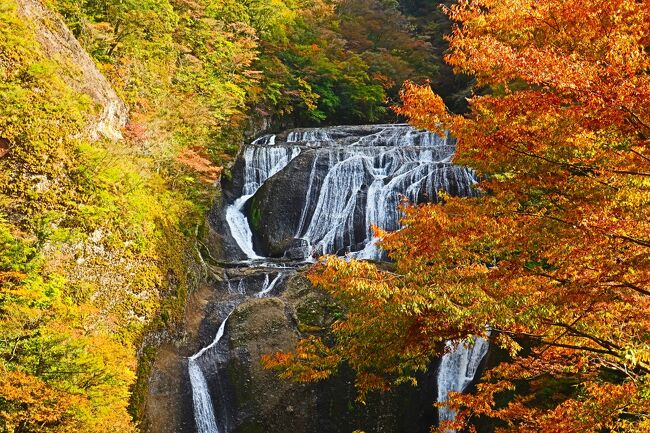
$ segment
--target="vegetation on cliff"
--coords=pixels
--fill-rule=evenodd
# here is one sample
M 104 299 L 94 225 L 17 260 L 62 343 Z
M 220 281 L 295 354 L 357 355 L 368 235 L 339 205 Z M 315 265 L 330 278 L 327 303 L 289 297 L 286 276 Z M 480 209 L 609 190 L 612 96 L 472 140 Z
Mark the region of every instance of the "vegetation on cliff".
M 237 149 L 238 137 L 249 116 L 269 118 L 282 125 L 301 125 L 321 123 L 369 123 L 395 118 L 387 109 L 391 99 L 395 100 L 401 84 L 408 79 L 419 81 L 437 78 L 437 61 L 428 37 L 418 35 L 410 19 L 401 13 L 396 0 L 306 0 L 276 1 L 186 0 L 108 1 L 48 0 L 64 17 L 84 47 L 94 56 L 132 109 L 131 132 L 139 137 L 181 146 L 208 147 L 211 159 L 220 162 Z
M 444 350 L 444 340 L 464 340 L 470 335 L 481 335 L 510 352 L 511 360 L 488 370 L 472 395 L 454 395 L 450 404 L 459 411 L 456 421 L 440 428 L 462 429 L 479 417 L 490 419 L 490 432 L 650 432 L 650 187 L 650 110 L 650 55 L 650 9 L 647 1 L 626 0 L 569 2 L 561 0 L 469 0 L 451 7 L 447 13 L 459 24 L 452 33 L 447 61 L 458 70 L 475 76 L 490 94 L 471 98 L 468 116 L 452 115 L 431 88 L 408 84 L 403 91 L 403 106 L 397 109 L 416 125 L 433 129 L 449 128 L 458 139 L 458 162 L 472 166 L 482 175 L 480 198 L 446 198 L 444 205 L 405 207 L 404 230 L 382 234 L 382 245 L 396 262 L 396 271 L 384 271 L 372 264 L 332 257 L 312 270 L 311 278 L 349 309 L 346 319 L 332 325 L 338 342 L 332 348 L 316 338 L 303 341 L 296 352 L 267 358 L 267 365 L 281 368 L 285 375 L 308 381 L 328 376 L 345 361 L 358 371 L 357 385 L 365 392 L 410 380 Z
M 182 305 L 187 277 L 189 247 L 188 236 L 195 230 L 185 224 L 200 221 L 201 200 L 190 200 L 193 180 L 188 178 L 171 187 L 167 176 L 183 174 L 169 163 L 133 149 L 133 142 L 88 141 L 86 127 L 96 108 L 89 97 L 70 88 L 65 77 L 78 73 L 75 66 L 45 57 L 29 22 L 17 13 L 15 2 L 0 5 L 0 102 L 0 336 L 0 430 L 32 432 L 58 431 L 129 432 L 135 428 L 127 409 L 136 363 L 135 350 L 143 330 L 152 320 L 171 321 Z

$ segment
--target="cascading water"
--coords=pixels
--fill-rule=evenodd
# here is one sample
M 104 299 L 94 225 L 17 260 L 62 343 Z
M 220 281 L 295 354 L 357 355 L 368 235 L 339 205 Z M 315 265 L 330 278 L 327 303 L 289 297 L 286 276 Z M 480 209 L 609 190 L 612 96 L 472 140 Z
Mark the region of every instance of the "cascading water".
M 207 351 L 216 346 L 224 335 L 226 323 L 228 319 L 229 315 L 222 322 L 212 343 L 199 351 L 188 359 L 188 367 L 193 399 L 194 415 L 197 431 L 197 433 L 219 433 L 219 431 L 214 414 L 212 401 L 207 382 L 198 362 L 199 358 Z
M 283 271 L 273 272 L 264 268 L 263 273 L 263 279 L 261 283 L 256 276 L 243 276 L 234 281 L 227 279 L 227 287 L 230 294 L 235 296 L 234 306 L 230 304 L 234 301 L 230 301 L 228 306 L 229 312 L 218 328 L 215 338 L 210 344 L 188 358 L 188 369 L 192 394 L 195 424 L 197 433 L 219 433 L 219 423 L 215 416 L 213 403 L 209 386 L 200 364 L 200 360 L 209 352 L 217 349 L 224 335 L 227 322 L 237 305 L 243 301 L 248 294 L 260 298 L 268 296 L 285 275 Z
M 294 158 L 300 153 L 300 147 L 275 147 L 275 135 L 261 137 L 244 149 L 244 159 L 245 160 L 243 195 L 226 209 L 226 219 L 233 237 L 239 247 L 249 260 L 262 259 L 255 252 L 253 248 L 252 237 L 248 219 L 243 212 L 244 206 L 262 184 L 270 177 L 281 170 Z
M 265 283 L 262 288 L 256 295 L 257 297 L 261 298 L 266 296 L 270 293 L 272 292 L 276 285 L 281 279 L 284 275 L 284 273 L 280 272 L 278 272 L 277 276 L 269 283 L 268 277 L 268 273 L 266 277 Z
M 450 351 L 443 356 L 440 365 L 438 372 L 438 396 L 437 401 L 442 404 L 448 400 L 448 393 L 452 391 L 457 392 L 463 392 L 475 378 L 481 363 L 488 351 L 489 344 L 484 338 L 475 338 L 472 345 L 458 344 L 454 348 L 454 343 L 448 342 L 447 347 Z M 445 406 L 439 407 L 439 421 L 452 421 L 455 417 L 455 411 Z M 449 433 L 454 431 L 448 430 Z
M 384 230 L 398 230 L 401 216 L 399 205 L 404 200 L 414 203 L 437 200 L 439 191 L 445 191 L 454 195 L 467 196 L 476 195 L 474 174 L 471 170 L 451 164 L 455 143 L 450 136 L 441 136 L 406 125 L 377 125 L 369 127 L 337 127 L 291 131 L 287 135 L 267 136 L 257 140 L 243 152 L 244 165 L 242 195 L 228 209 L 228 220 L 233 236 L 244 253 L 250 258 L 259 258 L 253 248 L 254 231 L 250 230 L 247 219 L 242 212 L 244 205 L 255 192 L 276 173 L 290 169 L 301 152 L 311 159 L 309 176 L 287 182 L 282 188 L 293 188 L 291 182 L 305 182 L 307 186 L 299 219 L 292 234 L 295 239 L 305 242 L 311 247 L 308 255 L 351 252 L 359 258 L 381 259 L 381 252 L 374 246 L 372 228 L 373 224 Z M 304 198 L 292 197 L 296 203 Z
M 379 260 L 383 255 L 374 242 L 372 225 L 388 230 L 399 230 L 401 216 L 399 205 L 404 200 L 414 203 L 437 201 L 440 190 L 457 196 L 474 196 L 476 179 L 472 170 L 451 164 L 456 142 L 450 136 L 440 136 L 405 125 L 374 125 L 293 130 L 287 133 L 261 137 L 243 149 L 240 158 L 239 186 L 230 194 L 236 196 L 224 209 L 223 217 L 237 246 L 249 260 L 238 263 L 249 268 L 246 275 L 262 272 L 255 282 L 255 289 L 251 290 L 246 278 L 227 282 L 229 295 L 242 298 L 246 296 L 267 297 L 287 280 L 297 262 L 284 262 L 281 272 L 277 267 L 279 258 L 311 260 L 320 254 L 335 253 L 348 253 L 357 258 Z M 439 401 L 445 401 L 449 390 L 463 391 L 475 376 L 488 347 L 486 340 L 478 339 L 472 347 L 460 346 L 443 357 L 438 375 Z M 199 433 L 218 433 L 219 421 L 215 417 L 207 382 L 198 362 L 203 353 L 218 344 L 224 332 L 225 320 L 221 325 L 214 342 L 189 359 L 189 366 L 196 424 Z M 275 239 L 263 230 L 279 225 L 283 228 L 284 237 Z M 440 408 L 440 420 L 452 419 L 455 413 Z M 272 246 L 275 252 L 271 260 L 259 245 Z M 269 271 L 268 266 L 276 266 L 276 271 Z
M 250 260 L 258 259 L 262 258 L 256 254 L 253 248 L 252 237 L 253 236 L 247 218 L 242 211 L 245 204 L 252 196 L 253 195 L 245 195 L 239 198 L 231 205 L 226 210 L 226 219 L 230 228 L 231 234 L 242 251 Z
M 309 191 L 309 201 L 316 204 L 308 223 L 304 223 L 300 237 L 309 241 L 317 253 L 333 253 L 357 244 L 370 245 L 372 238 L 371 226 L 375 225 L 385 230 L 395 230 L 399 228 L 400 213 L 399 205 L 403 198 L 413 203 L 427 199 L 435 200 L 439 190 L 453 191 L 457 194 L 466 196 L 475 194 L 472 186 L 475 182 L 473 174 L 470 170 L 449 164 L 450 150 L 448 145 L 429 147 L 433 141 L 413 134 L 402 136 L 382 137 L 395 147 L 361 147 L 357 144 L 353 148 L 337 149 L 328 149 L 326 156 L 327 173 L 318 191 Z M 365 215 L 365 239 L 355 239 L 354 235 L 355 217 L 359 212 Z M 379 258 L 369 256 L 365 250 L 362 258 Z M 421 132 L 425 136 L 432 135 L 427 132 Z

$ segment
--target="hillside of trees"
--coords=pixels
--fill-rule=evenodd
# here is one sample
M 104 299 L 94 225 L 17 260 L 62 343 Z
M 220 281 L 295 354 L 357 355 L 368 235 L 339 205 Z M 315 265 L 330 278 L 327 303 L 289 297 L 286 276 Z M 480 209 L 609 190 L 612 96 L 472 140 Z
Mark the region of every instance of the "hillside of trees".
M 156 346 L 146 337 L 165 338 L 177 332 L 187 296 L 205 274 L 205 216 L 216 194 L 215 183 L 227 170 L 243 141 L 264 131 L 296 126 L 393 122 L 405 118 L 418 127 L 450 131 L 459 140 L 456 161 L 480 173 L 479 198 L 444 198 L 442 205 L 405 206 L 404 230 L 378 234 L 395 267 L 329 256 L 310 271 L 311 281 L 331 294 L 347 313 L 331 328 L 335 341 L 303 340 L 295 352 L 268 355 L 265 364 L 303 382 L 325 378 L 346 363 L 356 371 L 360 395 L 411 381 L 443 352 L 447 340 L 470 342 L 480 335 L 507 353 L 507 360 L 488 370 L 472 394 L 456 395 L 449 401 L 459 414 L 454 422 L 439 429 L 471 429 L 480 424 L 495 432 L 649 432 L 650 426 L 650 0 L 468 0 L 435 2 L 416 0 L 5 0 L 0 3 L 0 431 L 10 433 L 126 433 L 139 431 L 144 385 Z M 118 136 L 95 137 L 87 128 L 101 109 L 89 94 L 71 84 L 84 73 L 70 58 L 50 53 L 40 38 L 41 25 L 55 29 L 61 19 L 128 108 L 128 122 Z M 53 14 L 39 25 L 20 11 L 34 1 Z
M 154 350 L 143 338 L 153 332 L 174 332 L 181 317 L 187 293 L 201 279 L 204 217 L 215 193 L 213 185 L 238 150 L 245 134 L 258 134 L 262 125 L 277 129 L 285 126 L 392 121 L 397 117 L 390 109 L 404 80 L 438 80 L 440 60 L 431 41 L 442 34 L 420 31 L 413 12 L 392 0 L 108 0 L 10 0 L 0 3 L 0 426 L 2 432 L 129 432 L 137 429 L 148 365 Z M 84 89 L 71 85 L 85 74 L 74 61 L 81 53 L 67 57 L 43 44 L 43 28 L 57 37 L 60 17 L 128 108 L 128 121 L 117 141 L 115 136 L 96 139 L 86 128 L 100 110 Z M 43 7 L 52 13 L 39 22 L 21 11 Z

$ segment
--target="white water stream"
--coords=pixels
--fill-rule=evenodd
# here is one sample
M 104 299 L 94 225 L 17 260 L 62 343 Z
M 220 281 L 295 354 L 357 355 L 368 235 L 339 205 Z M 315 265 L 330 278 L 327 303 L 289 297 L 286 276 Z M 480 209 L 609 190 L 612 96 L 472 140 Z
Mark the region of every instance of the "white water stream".
M 230 313 L 222 322 L 212 343 L 199 351 L 188 359 L 188 367 L 192 391 L 195 423 L 196 422 L 197 433 L 219 433 L 219 431 L 214 414 L 213 406 L 207 382 L 203 373 L 198 363 L 198 359 L 207 351 L 216 346 L 220 341 L 224 334 L 227 321 L 230 315 Z
M 448 401 L 448 393 L 452 391 L 457 392 L 463 392 L 474 379 L 481 363 L 488 351 L 489 345 L 488 341 L 482 338 L 475 338 L 473 344 L 468 345 L 460 343 L 454 347 L 454 343 L 447 342 L 448 349 L 454 349 L 443 356 L 438 372 L 437 380 L 438 384 L 438 396 L 437 400 L 440 404 Z M 451 421 L 455 418 L 456 412 L 445 406 L 441 406 L 438 411 L 439 415 L 439 421 Z M 450 433 L 454 430 L 446 430 Z
M 252 235 L 248 219 L 243 212 L 246 203 L 266 180 L 284 168 L 294 158 L 300 153 L 300 148 L 295 146 L 291 147 L 275 147 L 276 135 L 270 135 L 259 138 L 249 146 L 245 148 L 243 157 L 245 163 L 244 176 L 243 195 L 226 209 L 226 219 L 233 237 L 239 247 L 249 260 L 258 260 L 263 258 L 256 254 L 253 248 Z
M 469 196 L 477 194 L 473 187 L 476 181 L 472 170 L 450 164 L 454 149 L 454 140 L 447 136 L 443 137 L 405 125 L 379 125 L 359 131 L 351 127 L 337 127 L 291 131 L 284 140 L 273 136 L 262 137 L 244 150 L 243 157 L 245 163 L 243 197 L 228 208 L 230 227 L 239 246 L 249 258 L 259 258 L 252 249 L 251 235 L 245 216 L 239 215 L 247 199 L 271 176 L 284 168 L 304 149 L 316 149 L 308 180 L 307 193 L 295 237 L 308 241 L 313 255 L 352 251 L 358 258 L 381 259 L 381 251 L 374 246 L 371 226 L 376 225 L 385 230 L 398 230 L 401 216 L 399 205 L 404 198 L 413 203 L 422 200 L 435 200 L 439 190 L 451 191 L 458 195 Z M 365 219 L 365 238 L 358 238 L 354 231 L 360 216 Z
M 226 210 L 226 219 L 229 226 L 231 234 L 239 247 L 247 257 L 250 260 L 261 259 L 262 257 L 258 256 L 253 249 L 252 234 L 248 220 L 248 218 L 244 215 L 243 210 L 246 201 L 252 197 L 252 194 L 248 195 L 245 195 L 239 198 L 231 205 Z
M 256 294 L 256 297 L 261 298 L 266 296 L 274 289 L 276 285 L 284 275 L 282 272 L 279 272 L 275 278 L 269 283 L 269 280 L 268 273 L 265 278 L 265 282 L 261 291 Z

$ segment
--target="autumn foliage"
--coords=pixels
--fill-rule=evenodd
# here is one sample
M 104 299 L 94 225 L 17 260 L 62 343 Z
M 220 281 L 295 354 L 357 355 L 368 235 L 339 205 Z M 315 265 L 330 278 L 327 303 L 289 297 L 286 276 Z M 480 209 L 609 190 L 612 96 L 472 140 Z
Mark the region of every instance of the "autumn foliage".
M 458 139 L 458 162 L 476 169 L 483 194 L 477 198 L 445 198 L 445 204 L 404 208 L 404 230 L 383 234 L 383 245 L 397 265 L 394 271 L 381 270 L 373 264 L 330 257 L 313 270 L 310 278 L 349 308 L 347 317 L 333 326 L 336 344 L 331 347 L 313 339 L 303 341 L 296 353 L 269 358 L 266 363 L 300 379 L 319 378 L 345 361 L 359 372 L 358 386 L 364 391 L 410 380 L 444 349 L 444 340 L 459 340 L 471 335 L 485 335 L 488 324 L 492 343 L 509 351 L 509 359 L 486 372 L 474 395 L 455 395 L 450 404 L 460 411 L 453 427 L 459 428 L 481 417 L 496 431 L 525 432 L 650 432 L 650 152 L 648 140 L 650 133 L 650 3 L 646 0 L 587 0 L 579 2 L 560 0 L 463 0 L 446 11 L 457 24 L 449 40 L 451 49 L 446 59 L 457 71 L 476 76 L 482 95 L 470 99 L 471 112 L 465 116 L 451 115 L 430 88 L 407 84 L 398 111 L 419 127 L 451 130 Z

